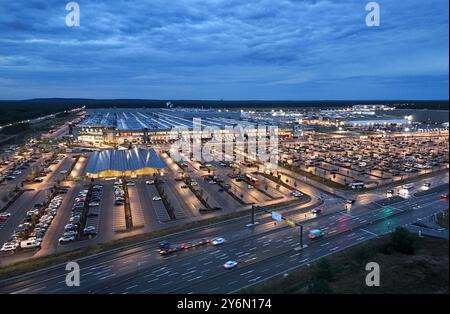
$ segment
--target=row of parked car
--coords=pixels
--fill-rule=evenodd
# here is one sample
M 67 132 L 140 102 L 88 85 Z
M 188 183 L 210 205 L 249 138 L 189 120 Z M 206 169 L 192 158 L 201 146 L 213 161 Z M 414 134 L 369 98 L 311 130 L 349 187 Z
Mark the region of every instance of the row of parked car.
M 121 180 L 119 181 L 114 182 L 114 194 L 115 200 L 114 204 L 117 206 L 125 205 L 124 204 L 124 198 L 125 192 L 122 185 L 123 184 Z
M 95 227 L 91 226 L 87 226 L 82 230 L 82 223 L 86 208 L 99 206 L 101 201 L 103 185 L 93 185 L 91 193 L 87 188 L 79 192 L 76 197 L 69 220 L 68 224 L 66 224 L 64 228 L 64 232 L 63 236 L 59 239 L 59 243 L 62 244 L 68 243 L 76 240 L 79 236 L 79 232 L 82 231 L 84 236 L 92 236 L 97 234 Z M 87 218 L 91 216 L 88 215 L 97 215 L 87 212 Z
M 35 204 L 33 208 L 28 211 L 23 223 L 16 228 L 13 234 L 7 242 L 3 244 L 2 248 L 0 250 L 2 252 L 13 252 L 19 248 L 23 249 L 40 248 L 46 233 L 57 213 L 63 199 L 63 195 L 58 194 L 54 197 L 53 197 L 46 208 L 41 204 Z

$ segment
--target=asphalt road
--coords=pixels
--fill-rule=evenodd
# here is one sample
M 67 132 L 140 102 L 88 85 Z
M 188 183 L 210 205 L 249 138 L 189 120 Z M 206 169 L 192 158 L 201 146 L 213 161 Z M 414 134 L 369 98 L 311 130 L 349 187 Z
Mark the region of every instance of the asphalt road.
M 67 287 L 65 283 L 65 265 L 60 265 L 0 282 L 0 293 L 231 293 L 243 287 L 254 284 L 269 277 L 310 262 L 317 258 L 331 254 L 390 231 L 397 226 L 407 225 L 448 207 L 448 201 L 439 199 L 439 192 L 420 197 L 414 197 L 392 204 L 387 207 L 373 204 L 355 207 L 348 212 L 333 213 L 304 221 L 305 235 L 308 229 L 320 227 L 326 235 L 318 240 L 312 241 L 305 238 L 306 248 L 299 250 L 299 229 L 291 229 L 280 223 L 274 224 L 269 217 L 259 217 L 260 224 L 252 227 L 244 227 L 248 220 L 243 218 L 190 232 L 188 237 L 186 234 L 170 236 L 170 242 L 177 243 L 199 238 L 220 236 L 226 238 L 226 243 L 221 246 L 206 246 L 186 251 L 178 252 L 164 258 L 156 252 L 158 239 L 142 243 L 126 248 L 106 252 L 99 255 L 87 257 L 78 261 L 81 268 L 81 287 Z M 228 260 L 236 260 L 239 264 L 234 270 L 225 270 L 222 265 Z

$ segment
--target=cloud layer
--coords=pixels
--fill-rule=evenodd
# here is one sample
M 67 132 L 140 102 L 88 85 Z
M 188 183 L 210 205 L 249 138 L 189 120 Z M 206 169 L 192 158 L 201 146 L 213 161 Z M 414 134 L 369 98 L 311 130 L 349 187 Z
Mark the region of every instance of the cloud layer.
M 381 27 L 369 29 L 365 24 L 365 0 L 172 0 L 127 0 L 105 1 L 80 0 L 81 24 L 80 28 L 68 28 L 65 24 L 65 0 L 0 0 L 0 99 L 18 99 L 40 97 L 143 98 L 174 99 L 282 99 L 286 100 L 333 99 L 448 99 L 448 42 L 448 0 L 379 1 L 381 9 Z

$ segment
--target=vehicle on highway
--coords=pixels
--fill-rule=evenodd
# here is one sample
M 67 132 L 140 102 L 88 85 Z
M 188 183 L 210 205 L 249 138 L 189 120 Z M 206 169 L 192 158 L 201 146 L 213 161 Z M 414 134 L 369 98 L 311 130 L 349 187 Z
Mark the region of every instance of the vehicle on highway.
M 62 237 L 58 239 L 60 240 L 58 240 L 60 244 L 63 244 L 71 242 L 75 240 L 75 236 L 64 236 Z
M 158 201 L 162 200 L 162 198 L 158 196 L 155 196 L 151 199 L 154 201 Z
M 147 185 L 153 185 L 155 183 L 154 180 L 149 180 L 145 182 Z
M 126 185 L 129 186 L 135 186 L 136 185 L 134 181 L 127 181 Z
M 92 207 L 96 207 L 100 205 L 101 204 L 97 201 L 93 201 L 89 203 L 88 206 Z
M 322 213 L 323 209 L 321 208 L 315 208 L 311 211 L 313 215 L 314 214 L 318 214 Z
M 388 198 L 393 197 L 394 193 L 394 191 L 392 190 L 388 190 L 386 193 L 386 195 Z
M 3 222 L 7 220 L 11 215 L 10 213 L 1 213 L 0 216 L 0 222 Z
M 291 194 L 291 196 L 298 197 L 304 196 L 302 195 L 304 194 L 298 191 L 293 191 L 289 194 Z
M 353 189 L 361 189 L 365 187 L 364 183 L 362 182 L 353 182 L 355 183 L 351 183 L 350 186 Z
M 230 269 L 234 268 L 239 264 L 235 261 L 228 261 L 222 266 L 226 269 Z
M 449 197 L 448 193 L 444 193 L 443 194 L 442 193 L 440 197 L 442 198 L 440 199 L 448 199 Z
M 314 240 L 312 239 L 317 239 L 323 236 L 323 234 L 320 229 L 314 229 L 310 230 L 308 234 L 308 238 Z
M 225 239 L 223 238 L 217 238 L 213 240 L 212 243 L 214 246 L 223 244 L 225 241 Z
M 405 190 L 407 190 L 407 191 L 412 189 L 413 187 L 414 189 L 414 184 L 412 183 L 408 183 L 410 184 L 405 184 L 401 187 Z
M 176 252 L 177 250 L 178 252 L 178 248 L 176 247 L 171 247 L 164 249 L 160 249 L 159 253 L 162 255 L 164 255 Z
M 62 174 L 66 174 L 69 172 L 66 170 L 62 170 L 58 173 Z
M 424 191 L 425 190 L 429 190 L 431 186 L 431 183 L 424 183 L 423 186 Z

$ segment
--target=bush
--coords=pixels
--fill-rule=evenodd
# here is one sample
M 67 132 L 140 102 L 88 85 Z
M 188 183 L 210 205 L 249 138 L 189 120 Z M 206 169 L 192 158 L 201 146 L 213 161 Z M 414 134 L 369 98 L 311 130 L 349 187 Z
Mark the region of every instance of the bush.
M 360 248 L 355 252 L 355 258 L 358 263 L 365 263 L 371 258 L 375 255 L 376 255 L 376 251 L 372 249 L 364 247 Z
M 314 278 L 308 282 L 308 289 L 309 293 L 314 294 L 329 294 L 333 293 L 333 291 L 329 284 L 326 280 L 319 278 Z
M 315 272 L 315 278 L 318 279 L 322 279 L 326 281 L 333 281 L 334 279 L 334 270 L 332 266 L 329 261 L 325 258 L 320 260 L 317 264 Z
M 400 253 L 405 254 L 414 254 L 414 247 L 415 239 L 414 235 L 410 233 L 407 229 L 400 227 L 398 227 L 390 234 L 391 244 L 394 250 Z

